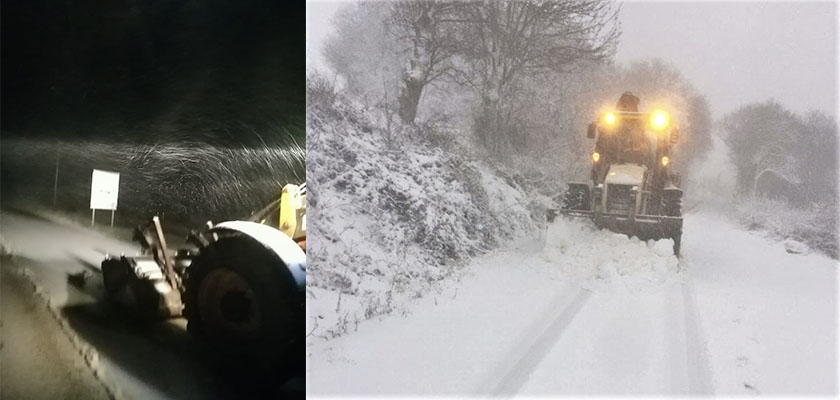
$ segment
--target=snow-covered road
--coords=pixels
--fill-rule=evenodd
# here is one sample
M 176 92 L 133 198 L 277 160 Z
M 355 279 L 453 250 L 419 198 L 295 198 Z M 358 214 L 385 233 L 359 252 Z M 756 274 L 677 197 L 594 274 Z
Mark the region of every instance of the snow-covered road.
M 38 294 L 45 299 L 66 333 L 89 361 L 89 366 L 118 399 L 183 399 L 216 398 L 210 372 L 203 363 L 197 348 L 185 330 L 183 321 L 163 321 L 149 325 L 138 324 L 129 317 L 116 315 L 101 303 L 101 277 L 97 272 L 105 253 L 135 255 L 139 247 L 130 242 L 129 231 L 117 231 L 122 240 L 103 233 L 65 223 L 59 223 L 31 214 L 3 209 L 0 215 L 1 232 L 0 241 L 15 257 L 15 263 L 37 287 Z M 74 274 L 87 270 L 92 276 L 82 285 L 74 285 L 68 279 L 68 274 Z
M 0 336 L 2 340 L 0 347 L 0 395 L 5 399 L 77 399 L 108 400 L 109 396 L 106 389 L 87 366 L 85 361 L 62 330 L 41 300 L 33 293 L 31 284 L 14 270 L 14 266 L 5 258 L 0 261 Z
M 44 218 L 25 212 L 3 209 L 0 213 L 0 243 L 14 255 L 14 264 L 37 288 L 37 293 L 47 304 L 63 333 L 69 337 L 77 351 L 84 355 L 88 366 L 117 399 L 218 399 L 252 397 L 259 398 L 268 393 L 282 396 L 301 397 L 302 377 L 276 376 L 268 388 L 243 379 L 239 380 L 214 370 L 208 356 L 186 331 L 186 321 L 182 319 L 141 322 L 104 304 L 102 300 L 102 285 L 99 267 L 105 253 L 135 255 L 139 247 L 130 241 L 131 229 L 122 229 L 97 231 L 76 225 L 68 219 Z M 88 277 L 82 285 L 67 278 L 82 271 L 89 271 Z M 3 367 L 15 368 L 11 363 Z
M 428 296 L 411 305 L 411 314 L 364 321 L 353 331 L 334 340 L 313 339 L 308 342 L 307 392 L 316 395 L 358 394 L 533 395 L 568 394 L 829 394 L 836 393 L 836 262 L 824 256 L 788 254 L 780 244 L 740 229 L 716 215 L 698 214 L 687 216 L 680 263 L 670 254 L 669 241 L 645 243 L 564 220 L 551 226 L 546 237 L 476 259 L 459 282 L 451 283 L 435 296 Z

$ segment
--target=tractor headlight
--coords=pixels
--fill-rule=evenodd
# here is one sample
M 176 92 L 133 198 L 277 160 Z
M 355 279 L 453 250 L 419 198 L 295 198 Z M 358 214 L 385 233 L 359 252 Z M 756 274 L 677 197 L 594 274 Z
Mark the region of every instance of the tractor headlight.
M 616 115 L 612 112 L 608 112 L 604 114 L 603 118 L 602 118 L 604 123 L 608 126 L 614 126 L 617 120 L 617 119 Z
M 600 154 L 597 152 L 593 152 L 591 156 L 592 161 L 595 163 L 599 162 L 600 158 Z
M 664 111 L 660 110 L 656 110 L 650 113 L 650 124 L 652 128 L 659 131 L 664 130 L 668 126 L 669 122 L 669 115 Z
M 669 165 L 670 161 L 670 160 L 668 156 L 663 156 L 661 159 L 661 163 L 663 167 L 667 167 Z

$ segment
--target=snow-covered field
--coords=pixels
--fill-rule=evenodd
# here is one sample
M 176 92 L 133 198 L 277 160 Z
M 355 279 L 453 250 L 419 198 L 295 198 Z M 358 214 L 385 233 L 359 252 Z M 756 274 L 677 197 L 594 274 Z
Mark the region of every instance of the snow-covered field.
M 585 224 L 561 220 L 550 226 L 545 235 L 524 238 L 508 247 L 474 259 L 457 279 L 441 284 L 439 291 L 405 305 L 405 312 L 360 322 L 344 336 L 328 339 L 310 337 L 307 348 L 307 393 L 311 395 L 425 395 L 694 394 L 745 394 L 836 395 L 837 262 L 820 254 L 799 255 L 786 252 L 785 245 L 745 231 L 713 214 L 697 213 L 686 216 L 682 260 L 671 255 L 669 240 L 645 243 L 604 231 L 597 231 Z M 307 307 L 327 307 L 331 300 L 308 299 Z

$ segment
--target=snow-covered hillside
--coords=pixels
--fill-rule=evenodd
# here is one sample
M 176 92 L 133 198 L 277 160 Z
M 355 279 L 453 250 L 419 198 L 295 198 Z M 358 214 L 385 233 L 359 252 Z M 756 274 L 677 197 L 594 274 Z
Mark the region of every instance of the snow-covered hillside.
M 396 126 L 383 119 L 381 110 L 366 108 L 339 95 L 323 95 L 309 100 L 307 155 L 308 165 L 318 166 L 307 173 L 309 221 L 307 330 L 314 337 L 333 337 L 354 328 L 358 322 L 377 315 L 399 312 L 406 300 L 425 296 L 437 287 L 436 283 L 456 272 L 460 262 L 534 231 L 537 219 L 545 213 L 525 195 L 514 177 L 503 174 L 486 163 L 447 152 L 429 144 L 428 135 L 447 135 L 443 129 Z

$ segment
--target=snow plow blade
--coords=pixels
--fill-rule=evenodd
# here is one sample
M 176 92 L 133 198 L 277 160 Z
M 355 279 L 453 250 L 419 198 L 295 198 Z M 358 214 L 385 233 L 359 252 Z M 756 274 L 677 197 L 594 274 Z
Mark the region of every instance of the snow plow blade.
M 548 209 L 548 219 L 551 223 L 558 215 L 576 219 L 589 219 L 599 228 L 626 235 L 630 237 L 634 236 L 643 241 L 649 240 L 672 239 L 674 243 L 674 254 L 679 255 L 683 221 L 683 217 L 674 217 L 654 215 L 636 215 L 634 219 L 626 214 L 606 213 L 597 213 L 593 211 L 582 210 Z

